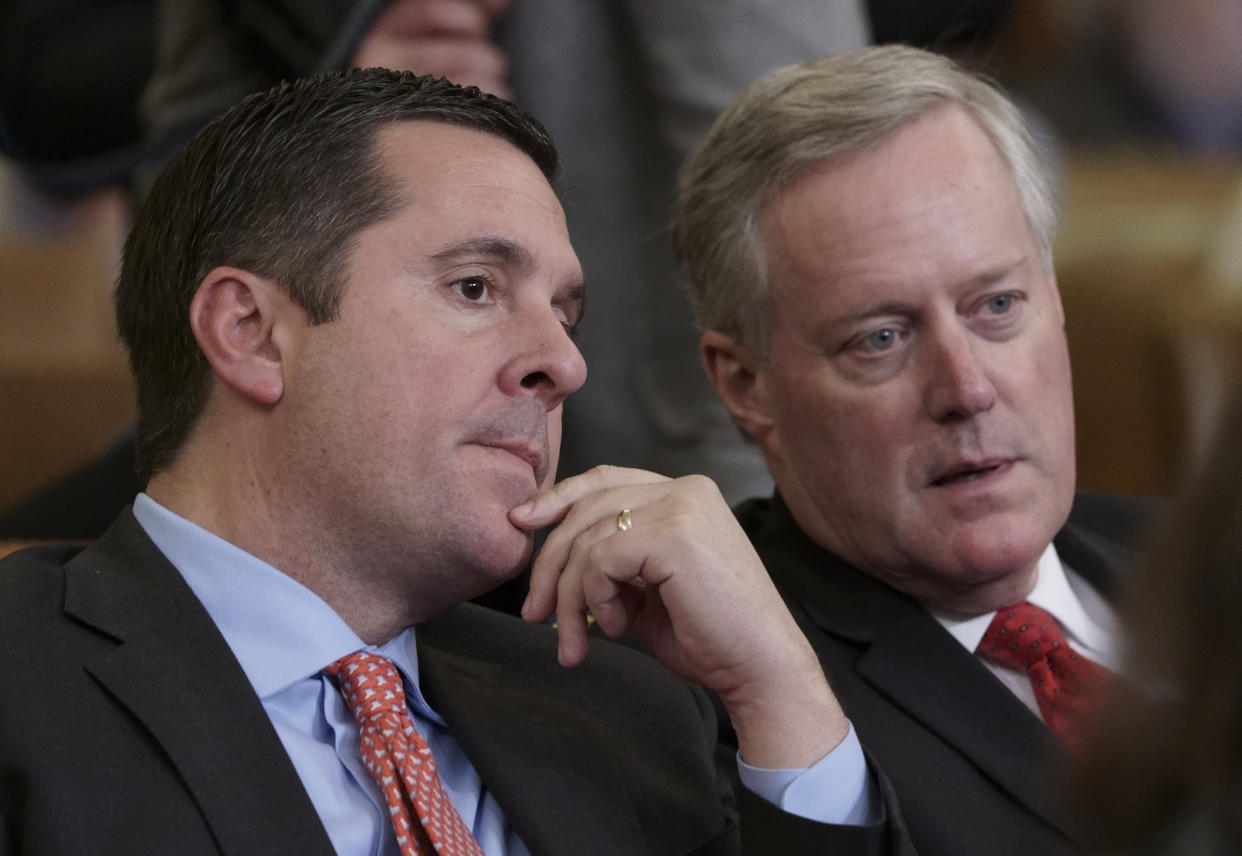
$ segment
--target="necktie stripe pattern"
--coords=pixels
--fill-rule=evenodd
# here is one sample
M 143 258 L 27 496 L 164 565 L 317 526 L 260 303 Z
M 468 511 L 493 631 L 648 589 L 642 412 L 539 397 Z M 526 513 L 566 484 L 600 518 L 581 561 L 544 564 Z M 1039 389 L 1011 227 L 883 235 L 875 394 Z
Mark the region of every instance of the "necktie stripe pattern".
M 325 669 L 325 673 L 337 680 L 341 692 L 352 712 L 360 732 L 360 753 L 366 767 L 385 795 L 402 856 L 483 856 L 481 849 L 453 806 L 443 788 L 431 750 L 414 726 L 406 706 L 403 682 L 393 663 L 387 658 L 367 652 L 358 652 L 342 658 Z
M 978 647 L 978 654 L 994 661 L 1026 672 L 1030 679 L 1042 718 L 1056 736 L 1072 748 L 1081 742 L 1087 721 L 1114 676 L 1112 672 L 1073 650 L 1068 644 L 1058 624 L 1046 610 L 1024 601 L 998 611 Z

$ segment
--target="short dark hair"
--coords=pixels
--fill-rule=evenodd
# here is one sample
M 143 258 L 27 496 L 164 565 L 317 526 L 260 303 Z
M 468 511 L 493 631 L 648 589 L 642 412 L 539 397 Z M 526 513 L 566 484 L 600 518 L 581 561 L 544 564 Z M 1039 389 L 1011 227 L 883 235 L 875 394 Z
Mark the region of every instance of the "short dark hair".
M 545 129 L 533 117 L 503 99 L 441 79 L 381 69 L 329 73 L 285 83 L 250 96 L 209 124 L 167 164 L 145 199 L 126 244 L 114 301 L 117 322 L 136 384 L 138 408 L 137 454 L 140 485 L 172 462 L 206 404 L 211 387 L 209 367 L 189 327 L 189 307 L 197 287 L 212 269 L 227 264 L 273 280 L 305 311 L 311 324 L 330 322 L 338 314 L 347 257 L 359 232 L 393 214 L 402 199 L 383 167 L 375 144 L 379 129 L 400 121 L 429 120 L 494 134 L 528 155 L 551 182 L 559 171 L 559 157 Z

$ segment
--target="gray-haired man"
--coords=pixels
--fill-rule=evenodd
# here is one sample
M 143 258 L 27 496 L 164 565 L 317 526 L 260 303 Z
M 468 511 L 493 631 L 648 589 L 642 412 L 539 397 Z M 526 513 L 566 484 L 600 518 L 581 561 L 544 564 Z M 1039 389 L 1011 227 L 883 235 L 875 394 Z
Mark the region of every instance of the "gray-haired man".
M 1120 498 L 1076 496 L 1070 361 L 1050 249 L 1056 219 L 1049 178 L 1017 110 L 996 89 L 935 54 L 896 45 L 865 49 L 782 69 L 755 83 L 719 120 L 683 170 L 678 201 L 677 246 L 702 329 L 702 353 L 709 376 L 739 426 L 759 444 L 778 488 L 775 497 L 740 507 L 741 520 L 819 656 L 864 746 L 894 786 L 915 847 L 926 854 L 1067 853 L 1077 850 L 1074 818 L 1049 780 L 1082 730 L 1081 706 L 1065 704 L 1075 685 L 1036 678 L 1070 663 L 1064 645 L 1106 666 L 1117 666 L 1111 630 L 1113 575 L 1142 511 Z M 1021 650 L 1059 649 L 1049 661 L 1001 657 L 1018 632 L 1052 634 L 1022 639 Z

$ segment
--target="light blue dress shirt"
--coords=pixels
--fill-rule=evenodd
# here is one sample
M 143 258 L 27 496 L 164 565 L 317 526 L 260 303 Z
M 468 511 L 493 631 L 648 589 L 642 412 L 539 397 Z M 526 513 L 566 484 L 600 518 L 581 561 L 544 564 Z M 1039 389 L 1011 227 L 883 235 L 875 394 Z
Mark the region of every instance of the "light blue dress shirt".
M 384 795 L 361 763 L 357 725 L 340 692 L 321 670 L 341 657 L 364 649 L 390 658 L 402 674 L 412 720 L 434 753 L 446 793 L 487 856 L 530 856 L 440 716 L 427 703 L 419 689 L 415 631 L 411 627 L 381 646 L 367 646 L 324 601 L 304 586 L 264 562 L 139 494 L 133 505 L 134 516 L 156 546 L 178 570 L 220 630 L 266 710 L 338 854 L 350 856 L 399 856 Z M 738 762 L 743 782 L 752 790 L 787 811 L 824 822 L 860 823 L 868 819 L 874 797 L 861 748 L 852 727 L 846 740 L 810 770 L 763 770 Z

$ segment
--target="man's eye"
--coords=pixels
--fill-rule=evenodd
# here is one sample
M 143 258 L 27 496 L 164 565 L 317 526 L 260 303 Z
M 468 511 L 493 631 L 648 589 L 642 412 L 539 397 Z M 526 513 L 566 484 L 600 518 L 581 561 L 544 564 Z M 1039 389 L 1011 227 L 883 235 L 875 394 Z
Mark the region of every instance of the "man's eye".
M 479 302 L 485 299 L 488 295 L 490 287 L 487 281 L 481 278 L 466 278 L 453 283 L 453 289 L 468 301 Z
M 891 328 L 883 328 L 867 335 L 860 341 L 860 346 L 863 350 L 871 352 L 880 352 L 888 350 L 897 343 L 899 336 L 898 332 Z
M 992 297 L 987 301 L 986 306 L 987 310 L 993 314 L 1003 314 L 1009 311 L 1012 307 L 1015 297 L 1011 294 L 1000 294 Z

